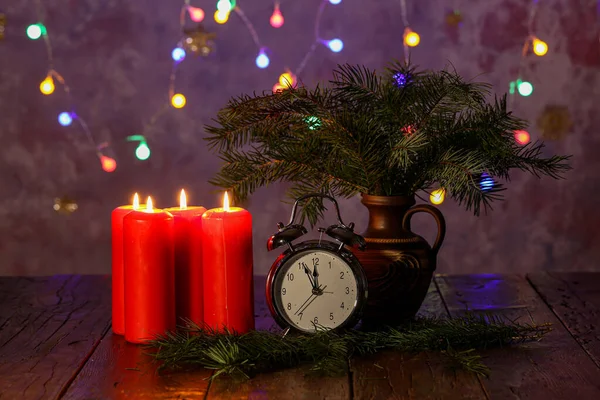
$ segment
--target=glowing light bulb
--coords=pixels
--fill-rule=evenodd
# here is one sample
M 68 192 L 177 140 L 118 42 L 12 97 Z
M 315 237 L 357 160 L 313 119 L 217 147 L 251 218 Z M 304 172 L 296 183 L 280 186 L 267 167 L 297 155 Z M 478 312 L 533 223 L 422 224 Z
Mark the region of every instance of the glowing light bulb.
M 546 54 L 548 50 L 548 45 L 543 41 L 537 38 L 533 38 L 533 52 L 538 56 L 542 56 Z
M 404 42 L 407 46 L 412 47 L 416 47 L 420 42 L 420 38 L 419 34 L 418 34 L 410 29 L 411 28 L 406 28 L 404 36 Z
M 182 189 L 180 193 L 180 209 L 187 209 L 187 200 L 186 195 L 184 189 Z
M 39 87 L 41 92 L 45 95 L 49 95 L 53 93 L 55 89 L 55 85 L 52 77 L 51 76 L 47 76 L 41 83 Z
M 138 193 L 135 193 L 133 198 L 132 205 L 133 210 L 137 210 L 140 208 L 139 197 Z
M 277 83 L 273 86 L 272 90 L 274 94 L 275 93 L 283 91 L 286 88 L 278 83 Z
M 58 119 L 59 124 L 66 127 L 67 126 L 71 125 L 71 124 L 73 120 L 73 114 L 68 112 L 63 112 L 59 114 Z
M 185 50 L 179 47 L 178 47 L 174 49 L 171 54 L 174 61 L 176 62 L 180 62 L 184 60 L 186 55 L 186 54 Z
M 179 94 L 174 94 L 172 98 L 171 99 L 171 103 L 173 107 L 178 109 L 183 108 L 186 104 L 186 100 L 185 95 L 177 93 Z
M 521 130 L 515 130 L 514 133 L 514 137 L 517 143 L 521 145 L 525 145 L 530 142 L 530 135 L 527 131 Z
M 435 205 L 437 205 L 442 204 L 445 199 L 445 190 L 442 188 L 435 190 L 431 192 L 430 197 L 430 202 Z
M 264 49 L 261 49 L 255 61 L 257 67 L 262 69 L 267 68 L 270 62 L 270 60 L 266 53 L 265 53 Z
M 150 149 L 145 141 L 141 141 L 135 151 L 135 154 L 138 159 L 143 161 L 148 159 L 150 157 L 151 153 Z
M 230 203 L 229 199 L 228 194 L 227 192 L 224 193 L 223 202 L 223 210 L 226 211 L 230 211 Z
M 100 163 L 101 161 L 102 169 L 106 172 L 110 172 L 108 173 L 115 171 L 115 170 L 117 166 L 116 162 L 117 161 L 112 158 L 102 155 L 100 155 Z
M 41 36 L 46 34 L 46 29 L 44 25 L 40 23 L 36 23 L 36 24 L 29 25 L 26 31 L 27 36 L 32 40 L 36 40 L 40 38 Z
M 200 22 L 204 19 L 205 15 L 204 11 L 200 8 L 190 6 L 189 5 L 187 9 L 191 20 L 195 22 Z
M 152 200 L 150 196 L 148 196 L 146 204 L 146 212 L 153 212 L 153 204 Z
M 305 118 L 304 117 L 304 121 L 307 125 L 309 130 L 315 130 L 319 128 L 322 124 L 321 125 L 321 120 L 316 116 L 310 116 Z
M 284 23 L 284 18 L 280 10 L 279 11 L 279 6 L 276 6 L 270 18 L 270 23 L 273 28 L 280 28 Z
M 329 0 L 330 4 L 335 5 L 340 4 L 342 0 Z
M 330 50 L 337 53 L 338 52 L 340 52 L 343 48 L 343 43 L 341 40 L 336 38 L 328 41 L 326 43 Z
M 484 191 L 488 191 L 492 189 L 495 183 L 493 178 L 488 174 L 484 172 L 481 176 L 480 182 L 479 182 L 481 190 Z
M 533 86 L 530 82 L 524 81 L 518 81 L 517 84 L 517 90 L 520 95 L 526 97 L 531 95 L 533 91 Z
M 406 74 L 400 72 L 396 72 L 393 76 L 393 78 L 395 86 L 400 87 L 405 87 L 408 80 L 408 78 Z
M 223 12 L 229 13 L 231 10 L 232 9 L 232 5 L 230 1 L 228 0 L 219 0 L 217 3 L 217 10 Z
M 215 10 L 214 18 L 217 23 L 221 24 L 225 24 L 228 20 L 229 16 L 229 12 L 224 12 L 217 10 L 216 12 Z
M 295 82 L 294 76 L 289 72 L 284 72 L 286 73 L 281 74 L 279 78 L 279 83 L 283 88 L 287 88 L 288 86 L 292 86 Z

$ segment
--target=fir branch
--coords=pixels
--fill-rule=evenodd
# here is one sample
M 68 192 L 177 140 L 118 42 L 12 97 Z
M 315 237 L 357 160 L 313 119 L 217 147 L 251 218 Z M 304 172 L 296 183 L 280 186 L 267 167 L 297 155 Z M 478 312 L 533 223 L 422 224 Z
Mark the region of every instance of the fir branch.
M 175 368 L 187 365 L 195 365 L 215 370 L 214 378 L 223 375 L 251 376 L 257 373 L 308 364 L 314 373 L 329 375 L 338 375 L 346 370 L 349 357 L 371 354 L 387 349 L 415 353 L 429 351 L 440 351 L 451 359 L 453 365 L 486 376 L 487 370 L 473 351 L 540 340 L 550 331 L 550 325 L 520 324 L 513 321 L 505 321 L 496 316 L 482 316 L 468 315 L 457 319 L 422 319 L 400 326 L 372 332 L 353 330 L 341 332 L 326 331 L 317 327 L 315 334 L 290 334 L 284 337 L 274 332 L 254 331 L 240 335 L 230 332 L 220 333 L 190 323 L 179 333 L 158 337 L 148 347 L 156 359 L 163 361 L 163 368 Z

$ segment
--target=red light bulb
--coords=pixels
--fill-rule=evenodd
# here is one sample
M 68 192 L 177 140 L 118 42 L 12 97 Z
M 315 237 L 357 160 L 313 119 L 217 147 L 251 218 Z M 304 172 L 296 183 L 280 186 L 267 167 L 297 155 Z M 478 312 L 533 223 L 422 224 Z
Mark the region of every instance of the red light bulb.
M 281 12 L 278 7 L 276 7 L 273 12 L 272 16 L 270 18 L 270 23 L 272 27 L 276 28 L 280 28 L 284 23 L 284 18 Z
M 527 131 L 521 130 L 518 130 L 514 131 L 514 133 L 515 141 L 521 145 L 525 145 L 530 142 L 530 135 Z
M 189 6 L 188 7 L 188 12 L 191 20 L 195 22 L 200 22 L 204 19 L 205 15 L 204 11 L 200 8 Z
M 102 155 L 100 156 L 100 160 L 102 167 L 102 169 L 106 172 L 110 172 L 108 173 L 115 171 L 117 164 L 115 159 Z

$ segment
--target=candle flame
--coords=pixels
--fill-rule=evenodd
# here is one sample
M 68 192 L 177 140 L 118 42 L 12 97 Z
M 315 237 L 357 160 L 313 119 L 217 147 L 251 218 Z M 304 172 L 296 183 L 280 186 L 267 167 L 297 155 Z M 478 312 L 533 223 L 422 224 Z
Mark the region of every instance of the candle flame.
M 182 209 L 182 210 L 187 208 L 187 200 L 186 195 L 184 190 L 182 188 L 180 195 L 180 209 Z
M 135 193 L 133 198 L 132 207 L 133 205 L 133 210 L 138 210 L 140 208 L 139 197 L 138 193 Z
M 224 193 L 223 202 L 223 207 L 224 211 L 230 211 L 230 207 L 228 193 L 226 192 Z
M 148 212 L 152 212 L 153 210 L 153 205 L 152 200 L 150 196 L 148 196 L 146 206 L 146 211 Z

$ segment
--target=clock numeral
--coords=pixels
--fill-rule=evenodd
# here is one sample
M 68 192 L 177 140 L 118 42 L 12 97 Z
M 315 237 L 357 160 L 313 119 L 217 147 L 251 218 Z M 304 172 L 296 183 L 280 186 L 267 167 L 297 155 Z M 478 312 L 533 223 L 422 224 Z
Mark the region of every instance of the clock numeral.
M 350 293 L 350 291 L 349 287 L 346 287 L 345 289 L 345 293 L 348 294 Z
M 291 310 L 291 303 L 288 303 L 287 305 L 287 309 L 290 310 Z
M 329 318 L 331 320 L 335 319 L 334 318 L 334 317 L 333 313 L 330 313 Z
M 300 320 L 302 319 L 303 313 L 304 312 L 300 312 L 298 315 Z
M 344 279 L 344 272 L 342 272 L 344 271 L 340 272 L 340 279 Z
M 301 271 L 305 271 L 303 270 L 307 269 L 307 265 L 303 262 L 299 262 L 299 270 Z
M 293 273 L 289 273 L 288 272 L 287 277 L 289 281 L 293 281 L 294 279 L 294 277 Z
M 314 266 L 318 266 L 319 264 L 319 258 L 314 258 L 312 259 L 313 265 Z
M 344 303 L 343 301 L 340 306 L 340 308 L 343 308 L 341 309 L 345 308 Z
M 287 291 L 286 288 L 282 288 L 282 295 L 286 295 Z
M 314 321 L 313 319 L 314 324 L 318 324 L 318 317 L 314 317 Z

